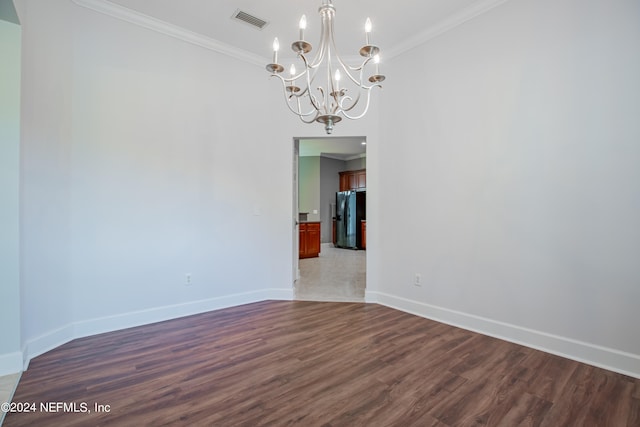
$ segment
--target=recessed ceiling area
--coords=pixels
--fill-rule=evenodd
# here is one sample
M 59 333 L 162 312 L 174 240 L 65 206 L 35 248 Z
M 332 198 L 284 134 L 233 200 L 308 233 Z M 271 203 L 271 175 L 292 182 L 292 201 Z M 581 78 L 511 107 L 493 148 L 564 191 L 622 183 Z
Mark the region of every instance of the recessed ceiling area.
M 325 157 L 343 160 L 349 160 L 366 156 L 366 145 L 362 143 L 367 141 L 365 137 L 321 137 L 317 138 L 299 138 L 299 155 L 302 157 Z

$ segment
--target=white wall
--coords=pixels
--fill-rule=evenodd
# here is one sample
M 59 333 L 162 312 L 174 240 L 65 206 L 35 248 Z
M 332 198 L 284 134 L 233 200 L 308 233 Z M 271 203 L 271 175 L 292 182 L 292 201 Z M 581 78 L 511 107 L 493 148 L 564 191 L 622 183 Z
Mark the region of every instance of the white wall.
M 347 161 L 346 162 L 345 170 L 355 170 L 366 169 L 366 157 L 362 157 L 360 158 L 354 159 Z
M 381 140 L 394 142 L 380 145 L 380 224 L 380 287 L 368 297 L 384 303 L 547 350 L 640 376 L 640 309 L 640 127 L 640 24 L 639 1 L 512 0 L 390 61 L 381 124 Z M 413 286 L 414 273 L 422 274 L 422 287 Z M 397 221 L 398 205 L 407 215 Z
M 298 200 L 299 212 L 308 213 L 307 220 L 312 221 L 317 221 L 321 220 L 322 211 L 327 209 L 320 204 L 321 168 L 321 157 L 317 156 L 304 156 L 299 158 L 298 192 L 299 202 Z
M 28 345 L 30 340 L 44 338 L 46 348 L 52 344 L 45 336 L 73 322 L 71 278 L 69 250 L 70 230 L 70 151 L 71 119 L 70 115 L 71 89 L 71 43 L 67 2 L 48 2 L 41 4 L 34 2 L 18 3 L 23 33 L 22 62 L 21 147 L 20 190 L 21 211 L 20 215 L 21 315 L 22 345 Z
M 291 179 L 291 133 L 278 130 L 270 116 L 269 79 L 260 68 L 60 0 L 48 2 L 27 1 L 23 3 L 24 71 L 22 158 L 22 330 L 28 358 L 75 337 L 254 300 L 292 296 Z M 185 273 L 191 273 L 192 286 L 185 286 Z M 253 93 L 252 102 L 247 103 L 245 93 Z
M 202 311 L 269 298 L 291 298 L 293 281 L 293 208 L 293 137 L 324 136 L 324 128 L 297 122 L 285 105 L 273 109 L 273 99 L 281 99 L 280 87 L 262 68 L 83 7 L 68 0 L 47 1 L 21 0 L 18 5 L 24 33 L 21 156 L 21 335 L 26 360 L 73 338 Z M 341 122 L 333 133 L 337 136 L 364 135 L 377 132 L 376 107 L 367 119 Z M 375 159 L 377 138 L 372 134 L 368 140 Z M 369 242 L 376 243 L 376 230 L 371 226 Z M 192 286 L 185 286 L 185 273 L 191 273 Z M 375 259 L 375 248 L 367 256 Z
M 602 2 L 513 0 L 385 64 L 385 90 L 376 91 L 368 117 L 356 122 L 342 121 L 333 132 L 337 136 L 367 136 L 367 300 L 383 303 L 640 376 L 640 343 L 637 336 L 640 267 L 635 265 L 640 253 L 639 109 L 638 4 L 634 0 Z M 66 0 L 47 1 L 20 1 L 24 40 L 21 145 L 21 338 L 28 358 L 74 337 L 228 305 L 272 297 L 290 297 L 292 278 L 292 138 L 324 136 L 323 127 L 298 123 L 284 105 L 273 109 L 272 99 L 281 99 L 280 86 L 268 78 L 264 69 L 80 7 Z M 422 273 L 422 288 L 411 285 L 416 272 Z M 184 273 L 192 273 L 193 286 L 184 287 Z M 398 221 L 398 205 L 408 214 Z
M 22 363 L 20 325 L 19 249 L 19 152 L 20 130 L 20 57 L 21 31 L 18 25 L 0 19 L 0 57 L 2 61 L 0 68 L 0 206 L 0 285 L 0 325 L 2 325 L 2 334 L 0 338 L 0 375 L 13 372 L 20 369 Z

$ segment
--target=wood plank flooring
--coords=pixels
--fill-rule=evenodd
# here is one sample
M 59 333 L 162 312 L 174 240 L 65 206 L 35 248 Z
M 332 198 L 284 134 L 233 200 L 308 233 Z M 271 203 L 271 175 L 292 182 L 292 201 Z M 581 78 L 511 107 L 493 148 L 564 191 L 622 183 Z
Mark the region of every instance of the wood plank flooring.
M 435 322 L 375 304 L 290 301 L 266 301 L 76 340 L 32 360 L 15 393 L 14 404 L 37 403 L 35 413 L 7 413 L 5 426 L 76 426 L 99 425 L 136 426 L 182 425 L 197 426 L 512 426 L 640 426 L 640 380 Z M 46 412 L 38 405 L 49 402 L 59 412 Z M 109 412 L 95 412 L 95 403 L 103 405 Z

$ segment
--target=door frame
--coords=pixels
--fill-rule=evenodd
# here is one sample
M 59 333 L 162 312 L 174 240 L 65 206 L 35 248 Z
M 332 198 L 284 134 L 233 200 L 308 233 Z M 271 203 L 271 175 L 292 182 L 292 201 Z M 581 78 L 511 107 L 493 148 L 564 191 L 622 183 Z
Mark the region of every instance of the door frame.
M 295 291 L 295 283 L 300 279 L 299 258 L 299 193 L 298 195 L 299 181 L 298 175 L 299 173 L 299 138 L 295 137 L 293 139 L 293 159 L 292 163 L 293 185 L 292 190 L 293 194 L 292 201 L 292 222 L 293 224 L 292 241 L 293 252 L 292 273 L 293 280 L 292 285 Z
M 300 278 L 299 257 L 299 167 L 300 145 L 300 140 L 313 139 L 311 140 L 324 139 L 340 139 L 341 137 L 334 136 L 330 137 L 298 137 L 292 137 L 292 225 L 292 246 L 293 250 L 292 269 L 292 286 L 294 290 L 294 300 L 295 298 L 295 287 L 297 282 Z M 369 138 L 366 136 L 346 136 L 343 138 L 355 138 L 360 139 L 366 143 Z M 365 154 L 368 151 L 365 147 Z M 370 209 L 367 206 L 367 211 Z

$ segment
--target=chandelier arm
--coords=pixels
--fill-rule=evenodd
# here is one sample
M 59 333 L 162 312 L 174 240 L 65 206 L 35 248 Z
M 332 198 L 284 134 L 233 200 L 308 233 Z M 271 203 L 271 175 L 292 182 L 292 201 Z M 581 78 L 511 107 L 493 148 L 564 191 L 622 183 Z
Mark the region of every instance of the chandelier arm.
M 308 65 L 305 61 L 305 73 L 307 76 L 307 88 L 310 93 L 312 85 L 315 80 L 317 73 L 319 70 L 318 66 L 314 67 L 310 65 Z
M 307 91 L 309 88 L 311 83 L 314 81 L 317 70 L 310 66 L 307 59 L 305 55 L 301 53 L 297 54 L 301 59 L 303 63 L 304 67 L 304 71 L 303 71 L 294 77 L 291 78 L 295 80 L 300 77 L 305 76 L 307 81 Z M 311 70 L 313 70 L 313 74 L 310 73 Z M 300 94 L 302 96 L 304 92 Z
M 372 88 L 377 87 L 382 88 L 382 84 L 378 83 L 374 83 L 368 86 L 367 85 L 363 85 L 363 89 L 367 90 L 371 90 Z
M 336 90 L 333 78 L 332 79 L 333 71 L 332 63 L 331 59 L 331 55 L 329 55 L 327 61 L 326 78 L 327 80 L 326 85 L 327 89 L 326 98 L 326 105 L 330 105 L 329 110 L 325 109 L 325 113 L 331 111 L 332 114 L 335 114 L 338 107 L 338 99 L 336 95 Z
M 360 71 L 371 59 L 372 58 L 368 58 L 363 61 L 364 62 L 357 66 L 352 66 L 343 62 L 339 56 L 338 58 L 341 64 L 344 68 L 349 70 L 352 71 Z
M 326 54 L 326 52 L 324 48 L 325 47 L 321 45 L 320 49 L 316 54 L 314 58 L 308 66 L 308 68 L 312 68 L 315 69 L 319 67 L 322 63 Z
M 308 112 L 307 113 L 299 112 L 295 111 L 289 104 L 289 109 L 295 114 L 302 119 L 305 117 L 308 117 L 312 115 L 315 117 L 319 114 L 318 113 L 315 109 Z M 298 108 L 302 109 L 301 108 L 301 107 L 298 101 Z M 312 120 L 308 123 L 310 123 L 314 120 Z
M 303 123 L 308 124 L 315 122 L 319 114 L 317 110 L 314 109 L 309 112 L 305 114 L 301 114 L 297 113 L 298 116 Z M 297 100 L 298 110 L 299 111 L 303 110 L 300 104 L 300 98 L 298 96 Z M 304 118 L 312 115 L 314 116 L 310 119 L 306 119 Z
M 303 113 L 299 100 L 299 95 L 293 95 L 287 96 L 286 89 L 286 84 L 288 79 L 286 79 L 281 76 L 276 74 L 272 74 L 271 77 L 276 77 L 281 80 L 283 87 L 283 91 L 284 97 L 286 102 L 285 102 L 290 111 L 295 114 L 302 118 L 302 117 L 306 117 L 311 115 L 317 113 L 314 109 L 307 113 Z M 291 99 L 293 96 L 297 97 L 297 103 L 298 107 L 297 112 L 291 105 Z
M 336 99 L 339 108 L 338 112 L 342 113 L 346 118 L 354 120 L 363 117 L 368 110 L 369 106 L 370 96 L 369 92 L 371 88 L 363 84 L 363 75 L 366 65 L 371 61 L 372 57 L 367 57 L 359 66 L 353 67 L 345 63 L 339 55 L 334 36 L 333 27 L 331 25 L 331 42 L 337 60 L 347 76 L 358 88 L 358 96 L 354 99 L 348 95 L 340 100 Z M 352 116 L 348 113 L 359 104 L 361 98 L 362 90 L 367 92 L 365 109 L 361 114 Z M 347 101 L 352 101 L 350 106 L 346 107 L 344 106 Z M 357 78 L 351 73 L 353 72 L 357 72 Z
M 320 97 L 321 101 L 319 101 L 317 96 L 313 94 L 310 89 L 308 92 L 309 99 L 312 106 L 317 112 L 323 111 L 326 109 L 326 105 L 324 99 L 324 92 L 322 88 L 318 87 L 316 90 L 320 91 Z
M 364 88 L 362 83 L 363 73 L 362 68 L 359 73 L 359 81 L 357 81 L 347 72 L 348 75 L 351 79 L 358 87 L 358 94 L 356 98 L 349 96 L 345 96 L 341 99 L 335 99 L 338 103 L 340 110 L 345 117 L 348 117 L 347 112 L 351 110 L 357 106 L 360 100 L 362 91 Z M 350 106 L 346 107 L 344 106 L 347 101 L 352 101 Z
M 308 94 L 312 107 L 319 113 L 324 107 L 324 102 L 321 104 L 319 104 L 317 98 L 312 94 L 311 89 L 312 83 L 315 79 L 318 68 L 313 66 L 309 64 L 305 55 L 299 52 L 299 57 L 302 59 L 305 69 L 303 73 L 306 77 L 306 87 L 299 95 L 295 95 L 299 98 L 302 97 L 305 93 Z M 308 115 L 313 114 L 313 111 L 307 114 Z M 311 70 L 313 70 L 313 75 L 311 75 Z M 323 98 L 324 101 L 324 95 Z
M 350 111 L 351 110 L 357 105 L 358 105 L 361 95 L 361 91 L 358 91 L 358 95 L 354 101 L 353 98 L 349 96 L 345 96 L 341 101 L 341 106 L 340 104 L 343 113 L 346 117 L 346 112 Z M 346 108 L 342 105 L 347 101 L 353 101 L 349 107 Z
M 368 58 L 364 60 L 360 66 L 354 67 L 348 65 L 344 63 L 342 59 L 338 56 L 336 56 L 340 64 L 345 71 L 348 77 L 352 82 L 360 87 L 366 87 L 366 84 L 363 84 L 363 74 L 366 64 L 371 61 L 372 58 Z M 359 79 L 357 79 L 348 71 L 357 71 L 359 74 Z
M 285 79 L 282 79 L 283 85 L 283 93 L 285 98 L 286 104 L 290 111 L 299 116 L 302 114 L 300 102 L 297 102 L 297 110 L 295 109 L 291 106 L 291 95 L 287 96 L 286 85 Z
M 343 111 L 343 115 L 347 118 L 352 120 L 356 120 L 361 118 L 367 113 L 370 103 L 370 99 L 371 91 L 370 89 L 376 86 L 381 88 L 382 86 L 379 84 L 374 84 L 368 88 L 366 92 L 367 92 L 365 108 L 361 114 L 355 116 L 351 116 L 347 114 L 347 113 Z
M 315 108 L 306 113 L 303 113 L 300 101 L 301 96 L 297 95 L 290 95 L 287 100 L 287 104 L 292 112 L 293 112 L 297 115 L 302 118 L 303 117 L 312 116 L 310 115 L 314 114 L 317 116 L 318 111 Z M 297 107 L 298 105 L 298 110 L 296 111 L 291 108 L 290 103 L 291 99 L 295 96 L 296 97 Z
M 317 102 L 316 98 L 313 94 L 309 93 L 309 97 L 313 110 L 312 110 L 307 113 L 301 115 L 307 116 L 311 116 L 310 115 L 315 113 L 317 115 L 320 110 L 317 108 L 316 107 Z M 298 98 L 298 102 L 300 101 Z M 302 114 L 297 114 L 300 115 Z
M 342 59 L 337 48 L 336 41 L 335 43 L 334 29 L 333 25 L 330 25 L 330 41 L 333 48 L 334 53 L 337 60 L 343 69 L 347 76 L 352 82 L 360 87 L 364 86 L 362 82 L 363 82 L 362 73 L 365 67 L 369 61 L 371 61 L 372 57 L 367 57 L 359 66 L 353 67 L 345 63 Z M 359 80 L 354 77 L 351 73 L 351 71 L 358 71 L 360 75 Z
M 314 95 L 313 96 L 310 91 L 309 95 L 312 102 L 313 105 L 319 113 L 321 111 L 326 113 L 327 109 L 327 102 L 324 89 L 320 86 L 319 87 L 315 89 L 320 92 L 322 101 L 318 106 L 318 102 Z
M 271 74 L 270 77 L 273 78 L 277 78 L 282 82 L 283 86 L 283 88 L 286 88 L 286 79 L 281 76 L 278 74 Z
M 316 114 L 310 120 L 306 120 L 301 116 L 299 115 L 300 120 L 304 123 L 306 124 L 310 124 L 316 121 L 316 120 L 319 115 L 319 114 L 316 110 L 315 112 Z
M 309 67 L 307 70 L 305 67 L 305 70 L 295 75 L 284 79 L 289 82 L 293 82 L 299 78 L 303 77 L 304 76 L 309 72 L 307 71 L 312 71 L 315 73 L 311 75 L 311 82 L 313 82 L 315 75 L 316 69 Z

